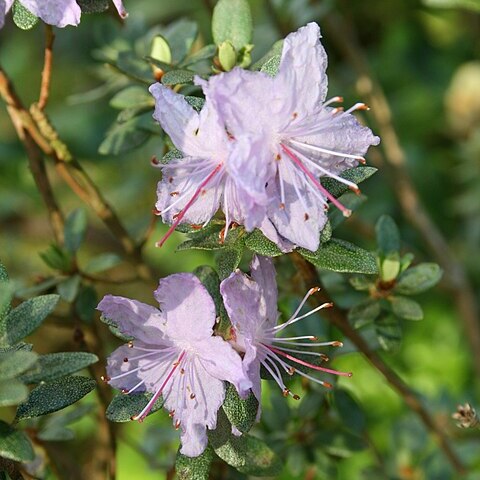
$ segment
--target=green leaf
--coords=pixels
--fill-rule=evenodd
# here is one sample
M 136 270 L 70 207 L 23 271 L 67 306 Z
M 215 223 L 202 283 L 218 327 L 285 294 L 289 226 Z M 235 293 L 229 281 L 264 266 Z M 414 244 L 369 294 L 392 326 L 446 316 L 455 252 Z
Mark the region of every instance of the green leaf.
M 58 282 L 57 289 L 58 293 L 62 299 L 69 303 L 73 301 L 76 297 L 80 286 L 81 281 L 81 277 L 78 275 L 74 275 L 59 283 Z
M 439 265 L 432 263 L 422 263 L 414 267 L 408 269 L 401 274 L 395 287 L 395 292 L 400 294 L 411 295 L 421 293 L 429 289 L 438 283 L 443 273 Z
M 361 194 L 356 194 L 352 192 L 346 192 L 338 198 L 340 203 L 345 207 L 353 212 L 355 211 L 366 201 L 367 197 Z M 336 208 L 331 208 L 329 212 L 328 218 L 332 229 L 335 229 L 343 223 L 347 218 L 343 214 L 343 212 Z
M 187 250 L 188 249 L 211 250 L 215 250 L 225 248 L 225 244 L 220 242 L 220 235 L 223 229 L 223 224 L 211 224 L 196 231 L 190 231 L 189 235 L 189 239 L 184 242 L 177 247 L 177 251 Z
M 363 275 L 360 275 L 352 277 L 349 278 L 349 282 L 355 290 L 360 291 L 368 291 L 374 284 L 371 279 Z
M 30 368 L 36 363 L 38 356 L 36 353 L 24 350 L 17 351 L 6 353 L 0 353 L 0 380 L 13 379 Z
M 402 331 L 398 319 L 392 315 L 385 314 L 375 320 L 376 334 L 381 347 L 385 350 L 391 353 L 395 353 L 400 349 L 402 337 Z
M 46 383 L 41 384 L 31 391 L 25 403 L 21 404 L 18 408 L 16 418 L 18 420 L 37 417 L 58 411 L 78 401 L 93 390 L 96 386 L 95 380 L 86 377 L 78 376 L 69 376 Z
M 146 142 L 150 137 L 150 133 L 140 128 L 141 126 L 141 117 L 135 117 L 125 122 L 119 123 L 118 121 L 113 124 L 108 131 L 105 138 L 99 147 L 98 152 L 103 155 L 119 155 L 137 148 Z
M 0 326 L 5 316 L 10 310 L 11 301 L 14 293 L 15 287 L 12 283 L 0 281 Z
M 13 20 L 16 26 L 23 30 L 29 30 L 35 26 L 38 22 L 39 18 L 32 13 L 17 0 L 15 0 L 12 9 L 13 16 Z
M 215 449 L 215 453 L 228 464 L 237 469 L 238 471 L 247 475 L 262 476 L 276 476 L 282 471 L 282 464 L 278 456 L 270 449 L 266 443 L 259 439 L 246 434 L 239 437 L 231 436 L 229 440 L 221 446 Z
M 65 272 L 69 271 L 71 269 L 71 265 L 72 259 L 69 253 L 65 250 L 61 248 L 56 245 L 50 245 L 47 250 L 39 254 L 43 261 L 51 268 Z
M 400 248 L 400 234 L 397 225 L 391 217 L 387 215 L 382 215 L 377 222 L 375 228 L 378 248 L 381 254 L 385 256 L 390 255 L 388 254 L 399 252 Z
M 208 446 L 205 451 L 200 455 L 196 457 L 188 457 L 178 452 L 177 455 L 175 465 L 175 469 L 179 480 L 208 480 L 210 471 L 211 464 L 213 460 L 214 454 L 213 450 Z
M 167 40 L 161 35 L 158 35 L 153 38 L 152 45 L 150 53 L 151 58 L 163 62 L 167 64 L 172 64 L 172 55 L 170 47 Z
M 183 18 L 172 23 L 162 31 L 163 35 L 168 43 L 169 44 L 172 56 L 172 63 L 178 63 L 184 59 L 190 51 L 195 40 L 198 34 L 198 28 L 197 23 Z
M 95 13 L 100 13 L 108 10 L 109 6 L 109 0 L 77 0 L 77 4 L 78 3 L 83 13 L 88 13 L 86 14 Z
M 81 370 L 98 361 L 98 357 L 93 354 L 85 352 L 62 352 L 58 353 L 46 354 L 38 357 L 37 368 L 23 375 L 20 379 L 25 383 L 38 383 L 44 381 L 49 381 L 66 376 Z
M 340 178 L 341 177 L 354 183 L 358 184 L 366 180 L 372 176 L 377 170 L 376 168 L 367 166 L 359 166 L 346 170 L 340 174 Z M 348 186 L 332 178 L 326 177 L 321 177 L 321 183 L 334 197 L 338 197 L 350 190 Z
M 275 76 L 278 72 L 280 66 L 281 56 L 280 54 L 274 56 L 269 59 L 261 66 L 260 71 L 272 77 L 276 77 Z
M 122 110 L 123 109 L 145 107 L 154 107 L 155 103 L 153 96 L 148 91 L 146 88 L 139 86 L 129 86 L 116 94 L 110 101 L 110 105 L 114 108 Z
M 258 254 L 263 256 L 274 257 L 282 255 L 282 252 L 275 243 L 270 240 L 258 229 L 254 229 L 251 233 L 247 234 L 245 238 L 245 244 L 247 248 Z
M 9 277 L 6 269 L 4 265 L 0 262 L 0 284 L 4 282 L 8 282 L 9 281 Z
M 83 270 L 87 273 L 96 273 L 108 270 L 122 263 L 122 258 L 118 255 L 114 253 L 105 253 L 94 257 L 86 265 Z
M 18 342 L 33 332 L 42 322 L 55 308 L 59 299 L 58 295 L 51 294 L 37 297 L 28 300 L 19 305 L 8 314 L 0 325 L 0 344 L 12 345 Z
M 393 313 L 399 317 L 408 320 L 423 320 L 423 311 L 421 306 L 415 301 L 406 297 L 400 296 L 396 296 L 394 297 L 389 297 L 388 299 L 392 307 Z
M 83 286 L 80 291 L 75 302 L 75 311 L 79 316 L 81 320 L 88 323 L 92 321 L 94 316 L 96 307 L 98 304 L 98 298 L 96 290 L 93 286 Z
M 252 18 L 249 4 L 247 0 L 219 0 L 215 6 L 212 19 L 212 33 L 215 44 L 219 45 L 226 41 L 230 41 L 237 51 L 246 45 L 251 43 L 253 29 Z
M 373 254 L 357 246 L 345 241 L 332 238 L 330 241 L 322 245 L 316 252 L 312 252 L 303 248 L 299 248 L 298 252 L 305 258 L 318 268 L 340 272 L 353 273 L 374 274 L 378 272 L 377 267 L 376 260 Z
M 200 112 L 203 107 L 205 103 L 205 99 L 200 97 L 190 96 L 185 96 L 185 101 L 191 106 L 198 112 Z
M 480 12 L 480 4 L 479 0 L 423 0 L 423 3 L 427 6 L 435 8 L 459 9 L 463 9 L 468 10 L 475 12 Z
M 198 62 L 212 59 L 217 51 L 217 47 L 213 44 L 208 44 L 210 45 L 206 45 L 196 52 L 188 56 L 184 61 L 179 64 L 179 67 L 184 67 L 188 66 L 193 65 Z
M 348 317 L 350 321 L 354 326 L 356 328 L 360 328 L 365 325 L 371 323 L 379 315 L 381 310 L 379 301 L 377 300 L 368 298 L 353 307 L 349 310 Z
M 5 422 L 0 421 L 0 457 L 19 462 L 26 462 L 33 461 L 35 457 L 34 451 L 27 435 L 23 432 L 16 430 Z
M 243 250 L 240 246 L 239 248 L 226 248 L 217 252 L 215 259 L 219 276 L 222 280 L 228 277 L 239 265 L 243 255 Z
M 66 441 L 71 440 L 75 438 L 75 433 L 70 429 L 63 427 L 58 427 L 54 428 L 46 428 L 41 430 L 37 435 L 40 440 L 45 441 Z
M 115 396 L 108 407 L 106 413 L 106 417 L 113 422 L 126 422 L 130 421 L 132 417 L 140 413 L 145 407 L 153 396 L 151 393 L 125 394 L 122 393 Z M 160 397 L 153 406 L 148 415 L 162 408 L 164 402 L 162 397 Z
M 259 60 L 253 64 L 251 70 L 261 70 L 262 66 L 266 64 L 270 60 L 275 57 L 278 57 L 278 63 L 280 60 L 283 48 L 283 39 L 282 39 L 275 42 L 269 51 Z M 275 72 L 272 76 L 273 76 L 277 73 Z
M 13 405 L 17 405 L 26 399 L 28 395 L 28 388 L 21 382 L 15 379 L 9 379 L 0 381 L 0 407 L 10 406 Z
M 366 427 L 366 418 L 362 409 L 354 398 L 347 391 L 338 389 L 334 391 L 335 402 L 335 406 L 344 425 L 349 429 L 360 435 L 363 433 Z
M 183 69 L 179 69 L 175 70 L 172 70 L 164 74 L 161 79 L 162 84 L 168 86 L 180 84 L 186 84 L 193 83 L 194 75 L 195 77 L 195 72 L 189 70 Z
M 150 65 L 144 59 L 138 58 L 137 54 L 131 51 L 119 51 L 115 64 L 118 69 L 129 77 L 133 79 L 150 85 L 154 80 L 153 74 Z
M 87 225 L 87 213 L 82 207 L 71 212 L 68 216 L 65 222 L 64 232 L 65 238 L 65 248 L 69 253 L 74 254 L 82 244 L 86 233 Z
M 258 401 L 252 392 L 250 392 L 249 396 L 245 399 L 240 398 L 234 386 L 228 383 L 226 390 L 225 399 L 222 407 L 230 423 L 236 427 L 241 433 L 247 433 L 252 427 L 256 419 L 259 406 Z

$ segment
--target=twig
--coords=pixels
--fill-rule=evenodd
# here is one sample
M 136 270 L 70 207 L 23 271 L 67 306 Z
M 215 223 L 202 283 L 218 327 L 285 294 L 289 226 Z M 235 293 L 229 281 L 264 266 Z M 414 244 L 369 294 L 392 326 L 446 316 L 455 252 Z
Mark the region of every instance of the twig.
M 451 464 L 458 473 L 465 473 L 465 469 L 460 460 L 450 446 L 445 434 L 421 403 L 416 396 L 394 371 L 387 366 L 378 354 L 371 350 L 368 344 L 358 332 L 350 325 L 344 311 L 335 306 L 335 308 L 323 310 L 325 317 L 344 334 L 369 361 L 384 377 L 391 386 L 403 399 L 408 407 L 417 414 L 429 432 L 434 435 L 438 441 L 441 448 Z M 314 266 L 297 253 L 292 253 L 291 258 L 305 284 L 306 288 L 316 287 L 321 284 L 318 274 Z M 332 302 L 323 288 L 316 295 L 315 305 L 318 300 L 322 303 Z
M 420 234 L 431 253 L 444 270 L 449 289 L 453 293 L 456 305 L 464 324 L 464 328 L 473 353 L 474 365 L 477 375 L 480 375 L 480 336 L 479 309 L 473 289 L 462 265 L 456 258 L 444 236 L 432 220 L 419 197 L 407 168 L 406 155 L 400 144 L 397 134 L 392 122 L 392 116 L 388 101 L 381 87 L 370 70 L 367 58 L 359 46 L 353 26 L 338 15 L 331 13 L 324 19 L 329 32 L 329 36 L 343 54 L 348 59 L 359 75 L 357 88 L 361 96 L 366 99 L 372 108 L 371 112 L 376 122 L 381 137 L 384 154 L 384 164 L 391 170 L 392 186 L 400 204 L 405 218 L 413 225 Z
M 38 109 L 43 110 L 46 106 L 48 101 L 50 90 L 50 85 L 52 68 L 53 52 L 53 46 L 55 35 L 52 26 L 46 24 L 46 40 L 44 58 L 44 67 L 42 73 L 42 77 L 40 93 L 38 104 Z

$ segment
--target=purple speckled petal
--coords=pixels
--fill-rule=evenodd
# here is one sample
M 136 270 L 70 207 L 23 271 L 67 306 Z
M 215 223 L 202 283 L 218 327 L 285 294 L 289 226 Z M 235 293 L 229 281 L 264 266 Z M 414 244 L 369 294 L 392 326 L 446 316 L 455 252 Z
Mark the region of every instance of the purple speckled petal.
M 97 310 L 101 311 L 103 316 L 115 323 L 123 334 L 133 337 L 145 342 L 159 343 L 164 335 L 164 329 L 163 325 L 164 321 L 162 313 L 156 308 L 138 301 L 118 296 L 106 295 L 97 306 Z
M 22 5 L 28 9 L 32 13 L 36 16 L 42 19 L 45 23 L 56 26 L 61 28 L 70 25 L 75 26 L 79 24 L 81 15 L 81 9 L 75 0 L 21 0 Z
M 181 273 L 172 275 L 160 280 L 158 288 L 154 293 L 165 319 L 165 333 L 176 342 L 186 342 L 194 343 L 211 337 L 216 316 L 215 304 L 209 293 L 195 275 L 187 273 Z

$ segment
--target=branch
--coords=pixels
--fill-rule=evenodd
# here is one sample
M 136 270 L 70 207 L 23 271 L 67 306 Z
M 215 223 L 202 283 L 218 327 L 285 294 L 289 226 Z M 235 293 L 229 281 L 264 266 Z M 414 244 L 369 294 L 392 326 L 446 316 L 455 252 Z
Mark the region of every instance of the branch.
M 397 134 L 392 122 L 392 115 L 388 101 L 381 87 L 370 70 L 368 61 L 358 43 L 353 25 L 346 22 L 341 16 L 331 13 L 325 18 L 330 37 L 339 50 L 350 62 L 359 76 L 357 86 L 360 95 L 365 98 L 372 108 L 371 112 L 377 124 L 384 152 L 384 163 L 391 170 L 392 185 L 405 217 L 420 234 L 432 254 L 445 271 L 449 289 L 453 293 L 473 354 L 475 371 L 480 375 L 480 336 L 479 309 L 474 292 L 463 267 L 455 256 L 444 236 L 430 217 L 417 192 L 407 168 L 406 155 L 400 144 Z
M 377 353 L 370 349 L 369 345 L 363 338 L 349 323 L 345 312 L 339 308 L 323 309 L 324 316 L 348 338 L 356 347 L 384 377 L 390 385 L 403 399 L 409 408 L 415 412 L 420 418 L 427 430 L 435 436 L 441 448 L 451 464 L 458 473 L 465 473 L 465 469 L 460 460 L 450 446 L 445 434 L 421 403 L 416 396 L 394 371 L 389 368 Z M 314 266 L 297 253 L 292 253 L 290 256 L 307 288 L 315 287 L 321 284 L 318 274 Z M 331 302 L 324 288 L 317 293 L 317 300 L 312 296 L 312 301 L 315 301 L 316 306 L 319 298 L 320 303 L 327 303 Z
M 44 67 L 42 73 L 42 78 L 40 94 L 38 103 L 38 107 L 41 111 L 46 107 L 49 97 L 51 76 L 53 55 L 53 45 L 55 37 L 52 26 L 46 24 L 46 41 L 44 59 Z

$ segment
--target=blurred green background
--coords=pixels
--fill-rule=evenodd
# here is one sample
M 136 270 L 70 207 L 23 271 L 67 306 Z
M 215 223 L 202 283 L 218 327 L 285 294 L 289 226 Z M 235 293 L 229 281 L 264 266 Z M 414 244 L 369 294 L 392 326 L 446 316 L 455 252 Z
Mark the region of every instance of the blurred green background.
M 478 297 L 480 290 L 480 87 L 480 9 L 448 8 L 448 2 L 404 0 L 346 2 L 302 0 L 251 1 L 254 23 L 254 61 L 262 56 L 281 35 L 279 28 L 290 31 L 312 20 L 321 24 L 327 12 L 339 12 L 355 24 L 362 47 L 389 100 L 400 141 L 407 154 L 409 170 L 424 204 L 466 269 Z M 84 15 L 80 28 L 57 29 L 52 90 L 48 113 L 54 125 L 136 238 L 141 236 L 150 222 L 158 174 L 150 165 L 150 156 L 163 154 L 163 142 L 154 136 L 138 150 L 118 156 L 101 156 L 97 150 L 117 113 L 108 103 L 115 90 L 101 87 L 110 70 L 96 59 L 96 52 L 111 34 L 135 39 L 136 32 L 183 17 L 198 21 L 201 43 L 211 43 L 209 2 L 197 0 L 125 0 L 130 17 L 123 27 L 112 15 Z M 315 438 L 319 445 L 337 448 L 333 465 L 300 431 L 323 428 L 323 419 L 316 414 L 325 393 L 315 389 L 308 394 L 316 399 L 289 403 L 273 387 L 265 391 L 264 418 L 254 430 L 283 455 L 287 465 L 283 479 L 321 479 L 394 478 L 411 480 L 455 478 L 432 439 L 428 437 L 419 421 L 372 367 L 359 354 L 351 353 L 346 353 L 334 361 L 336 368 L 354 371 L 354 376 L 339 382 L 362 406 L 370 448 L 362 450 L 336 444 L 331 436 Z M 398 354 L 382 356 L 421 397 L 424 403 L 456 440 L 454 446 L 465 461 L 479 468 L 469 479 L 480 479 L 480 435 L 457 430 L 450 416 L 457 404 L 468 401 L 480 407 L 480 389 L 474 376 L 468 342 L 452 300 L 441 285 L 418 298 L 425 311 L 424 321 L 404 323 L 404 340 Z M 2 105 L 0 117 L 0 256 L 13 278 L 28 286 L 51 273 L 38 254 L 53 242 L 47 216 L 32 178 L 23 148 Z M 166 478 L 177 448 L 177 436 L 167 415 L 155 414 L 142 425 L 132 423 L 120 430 L 118 463 L 119 480 Z M 369 199 L 335 235 L 374 250 L 372 227 L 382 213 L 392 214 L 400 227 L 405 251 L 415 252 L 416 261 L 432 261 L 417 233 L 402 215 L 391 184 L 397 180 L 378 164 L 380 171 L 361 187 Z M 19 31 L 10 20 L 0 34 L 0 61 L 26 103 L 37 98 L 43 55 L 43 30 L 40 25 L 28 32 Z M 144 252 L 159 277 L 178 271 L 190 271 L 202 264 L 214 264 L 211 254 L 193 251 L 173 253 L 181 234 L 175 236 L 160 250 L 152 246 L 166 228 L 159 223 Z M 325 30 L 323 42 L 329 56 L 329 96 L 343 95 L 347 106 L 361 100 L 355 92 L 356 73 L 338 52 Z M 104 251 L 119 251 L 117 242 L 90 211 L 88 237 L 80 255 L 80 262 Z M 38 352 L 49 352 L 72 348 L 69 326 L 47 323 L 34 340 Z M 139 282 L 120 286 L 101 286 L 100 293 L 121 294 L 151 303 L 154 286 Z M 331 273 L 325 277 L 339 305 L 349 306 L 353 300 L 345 278 Z M 52 183 L 62 206 L 69 212 L 81 203 L 51 170 Z M 72 442 L 72 451 L 84 448 L 95 433 L 95 422 L 86 420 L 77 424 L 78 439 Z M 367 467 L 380 465 L 385 476 L 369 476 Z M 288 267 L 280 268 L 280 284 L 290 282 Z M 289 313 L 299 299 L 286 297 L 283 307 Z M 129 272 L 128 264 L 113 270 L 120 279 Z M 217 478 L 236 478 L 233 471 L 216 472 Z M 108 338 L 105 350 L 110 351 L 116 342 Z

